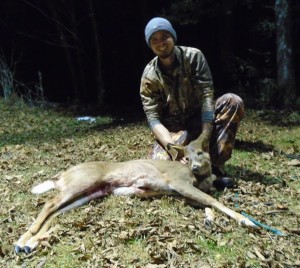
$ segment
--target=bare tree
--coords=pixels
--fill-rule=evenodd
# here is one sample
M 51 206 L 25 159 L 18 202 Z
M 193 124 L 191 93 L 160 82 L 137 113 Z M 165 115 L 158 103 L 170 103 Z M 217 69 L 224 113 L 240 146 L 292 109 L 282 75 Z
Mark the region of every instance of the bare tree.
M 47 44 L 56 46 L 62 48 L 65 54 L 67 66 L 70 73 L 72 93 L 71 98 L 76 101 L 96 99 L 91 94 L 95 95 L 95 90 L 92 89 L 96 87 L 97 103 L 100 108 L 103 104 L 103 100 L 105 91 L 102 70 L 102 57 L 100 40 L 99 35 L 98 23 L 96 19 L 94 4 L 94 0 L 89 0 L 85 2 L 68 0 L 48 1 L 41 2 L 37 1 L 21 0 L 35 10 L 49 22 L 53 26 L 56 31 L 56 37 L 47 42 Z M 86 38 L 92 41 L 86 43 Z M 93 70 L 92 74 L 86 70 Z M 84 26 L 90 29 L 84 30 Z
M 4 57 L 5 56 L 0 56 L 0 96 L 3 95 L 4 99 L 7 99 L 13 94 L 14 90 L 14 76 L 13 72 L 9 66 L 8 65 Z

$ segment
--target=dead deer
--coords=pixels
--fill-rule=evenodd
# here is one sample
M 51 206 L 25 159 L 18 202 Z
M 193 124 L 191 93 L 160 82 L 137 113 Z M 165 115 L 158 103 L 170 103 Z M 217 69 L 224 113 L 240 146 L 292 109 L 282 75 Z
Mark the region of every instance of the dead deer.
M 123 195 L 143 197 L 153 197 L 165 195 L 178 195 L 202 205 L 206 207 L 213 207 L 224 213 L 235 220 L 240 224 L 251 227 L 256 227 L 249 219 L 227 207 L 203 191 L 212 185 L 212 181 L 215 177 L 211 173 L 210 159 L 209 154 L 200 150 L 195 150 L 193 143 L 183 149 L 189 160 L 188 166 L 177 161 L 153 160 L 148 159 L 142 160 L 135 160 L 124 162 L 89 162 L 80 164 L 72 167 L 56 175 L 52 179 L 33 187 L 32 193 L 39 194 L 43 193 L 51 189 L 56 189 L 60 192 L 52 199 L 47 201 L 39 215 L 29 228 L 20 238 L 15 244 L 15 251 L 17 254 L 22 251 L 29 253 L 38 246 L 40 240 L 49 229 L 51 224 L 55 217 L 62 213 L 71 209 L 82 205 L 94 199 L 110 195 Z

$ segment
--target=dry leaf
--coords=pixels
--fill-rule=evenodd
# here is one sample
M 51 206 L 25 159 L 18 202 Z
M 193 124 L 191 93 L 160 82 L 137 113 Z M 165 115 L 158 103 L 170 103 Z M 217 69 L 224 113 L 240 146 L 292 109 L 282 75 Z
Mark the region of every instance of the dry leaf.
M 290 162 L 289 160 L 287 164 L 290 166 L 295 166 L 299 167 L 300 165 L 300 160 L 296 159 L 292 159 Z

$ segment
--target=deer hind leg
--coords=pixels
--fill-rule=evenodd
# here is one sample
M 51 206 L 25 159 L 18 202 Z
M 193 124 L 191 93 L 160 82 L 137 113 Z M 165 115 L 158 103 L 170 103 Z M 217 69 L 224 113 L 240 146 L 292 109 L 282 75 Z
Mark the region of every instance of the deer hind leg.
M 31 225 L 27 231 L 21 236 L 15 245 L 15 249 L 16 253 L 18 253 L 24 249 L 25 251 L 25 246 L 27 242 L 28 241 L 35 235 L 39 232 L 41 228 L 47 221 L 51 215 L 57 211 L 59 207 L 63 205 L 67 200 L 61 195 L 63 194 L 59 194 L 59 195 L 50 200 L 46 202 L 42 210 L 39 214 L 36 219 Z
M 23 251 L 28 254 L 32 252 L 32 250 L 36 248 L 47 232 L 49 230 L 52 223 L 56 216 L 57 217 L 62 212 L 58 211 L 57 212 L 49 216 L 37 233 L 34 235 L 28 231 L 22 236 L 16 244 L 15 247 L 15 251 L 17 254 Z
M 88 195 L 84 195 L 73 200 L 70 199 L 75 196 L 71 195 L 67 195 L 64 197 L 60 195 L 49 201 L 45 205 L 41 212 L 25 234 L 24 233 L 15 245 L 15 251 L 17 254 L 23 251 L 29 253 L 38 246 L 40 241 L 49 229 L 54 219 L 60 214 L 72 209 L 80 206 L 94 199 L 102 197 L 106 195 L 106 191 L 100 190 Z

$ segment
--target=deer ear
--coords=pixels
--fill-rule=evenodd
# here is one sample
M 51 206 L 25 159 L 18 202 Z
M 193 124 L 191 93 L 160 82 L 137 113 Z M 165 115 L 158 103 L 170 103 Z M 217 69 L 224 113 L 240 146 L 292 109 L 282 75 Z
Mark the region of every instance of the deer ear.
M 172 147 L 178 151 L 183 151 L 184 147 L 180 145 L 172 145 Z
M 184 147 L 180 145 L 174 145 L 173 147 L 177 152 L 177 154 L 176 159 L 180 159 L 184 157 Z
M 172 144 L 168 143 L 170 144 L 167 144 L 166 149 L 169 154 L 171 157 L 173 161 L 178 160 L 184 157 L 184 147 L 179 145 Z

